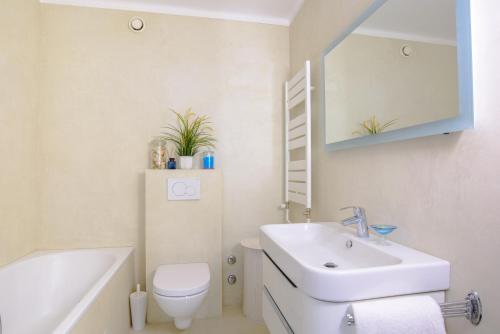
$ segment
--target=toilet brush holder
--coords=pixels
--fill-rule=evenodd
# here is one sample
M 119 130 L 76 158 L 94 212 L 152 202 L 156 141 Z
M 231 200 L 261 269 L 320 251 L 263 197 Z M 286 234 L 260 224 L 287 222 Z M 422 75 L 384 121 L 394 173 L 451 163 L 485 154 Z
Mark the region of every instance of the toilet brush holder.
M 137 290 L 130 295 L 130 301 L 132 320 L 132 325 L 133 329 L 137 331 L 144 329 L 145 325 L 146 318 L 147 296 L 146 292 L 140 290 L 140 284 L 137 284 Z

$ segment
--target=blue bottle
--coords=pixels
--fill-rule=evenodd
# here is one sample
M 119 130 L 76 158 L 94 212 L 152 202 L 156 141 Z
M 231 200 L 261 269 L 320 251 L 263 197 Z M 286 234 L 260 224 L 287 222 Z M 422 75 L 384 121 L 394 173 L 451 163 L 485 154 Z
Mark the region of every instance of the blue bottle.
M 205 151 L 203 157 L 203 168 L 206 169 L 214 169 L 214 153 L 211 151 Z
M 170 169 L 176 169 L 176 163 L 175 158 L 169 158 L 169 160 L 167 164 L 167 168 Z

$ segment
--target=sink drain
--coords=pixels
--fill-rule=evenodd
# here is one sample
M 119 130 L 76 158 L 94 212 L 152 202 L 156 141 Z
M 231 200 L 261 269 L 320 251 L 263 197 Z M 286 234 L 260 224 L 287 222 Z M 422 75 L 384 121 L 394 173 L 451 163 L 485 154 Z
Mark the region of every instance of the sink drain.
M 338 267 L 338 265 L 332 262 L 328 262 L 324 264 L 324 267 L 329 268 L 334 268 Z

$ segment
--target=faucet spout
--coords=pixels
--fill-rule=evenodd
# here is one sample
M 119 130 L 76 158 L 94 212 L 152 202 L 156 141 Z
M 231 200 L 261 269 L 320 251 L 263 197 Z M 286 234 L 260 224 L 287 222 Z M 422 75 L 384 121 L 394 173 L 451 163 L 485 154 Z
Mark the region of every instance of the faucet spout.
M 357 225 L 357 236 L 361 238 L 368 238 L 369 236 L 368 227 L 365 210 L 363 208 L 359 207 L 346 207 L 339 210 L 352 209 L 353 209 L 354 216 L 350 217 L 342 220 L 341 222 L 343 226 L 355 224 Z
M 359 223 L 359 218 L 355 217 L 348 217 L 350 218 L 346 218 L 341 221 L 342 225 L 344 225 L 345 226 Z

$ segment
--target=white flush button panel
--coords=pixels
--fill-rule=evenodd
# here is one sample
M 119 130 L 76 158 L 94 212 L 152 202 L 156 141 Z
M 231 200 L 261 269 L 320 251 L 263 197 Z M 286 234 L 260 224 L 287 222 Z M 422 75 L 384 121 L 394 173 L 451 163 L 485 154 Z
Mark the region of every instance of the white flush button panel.
M 168 178 L 168 200 L 173 201 L 196 200 L 200 200 L 200 178 Z

